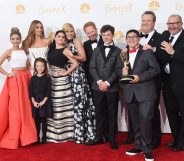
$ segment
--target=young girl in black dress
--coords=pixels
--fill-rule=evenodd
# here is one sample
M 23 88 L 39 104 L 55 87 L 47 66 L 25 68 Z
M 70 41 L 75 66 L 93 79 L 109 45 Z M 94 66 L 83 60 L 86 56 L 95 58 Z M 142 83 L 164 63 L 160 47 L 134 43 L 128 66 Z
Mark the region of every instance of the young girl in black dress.
M 48 117 L 52 117 L 52 111 L 51 94 L 51 82 L 50 78 L 47 73 L 48 73 L 47 64 L 46 60 L 42 58 L 36 58 L 34 64 L 34 71 L 32 79 L 31 77 L 30 88 L 30 94 L 32 105 L 32 114 L 35 119 L 35 122 L 37 130 L 38 144 L 40 141 L 40 136 L 39 138 L 40 130 L 40 126 L 42 123 L 42 143 L 46 143 L 46 135 L 47 125 L 46 118 Z

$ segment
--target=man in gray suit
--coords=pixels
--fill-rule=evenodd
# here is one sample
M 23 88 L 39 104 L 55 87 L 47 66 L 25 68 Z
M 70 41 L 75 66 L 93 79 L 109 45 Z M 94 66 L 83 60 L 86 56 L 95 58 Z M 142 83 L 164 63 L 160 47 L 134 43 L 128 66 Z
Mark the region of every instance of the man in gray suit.
M 159 74 L 160 70 L 159 65 L 154 55 L 152 50 L 149 49 L 144 51 L 142 47 L 139 43 L 139 32 L 136 30 L 129 30 L 126 35 L 126 40 L 128 47 L 127 53 L 129 58 L 129 62 L 128 66 L 123 67 L 122 73 L 125 75 L 130 74 L 134 76 L 134 80 L 129 83 L 124 85 L 124 98 L 127 103 L 128 109 L 130 113 L 130 118 L 132 122 L 133 127 L 135 144 L 135 148 L 132 149 L 126 152 L 127 155 L 135 155 L 138 153 L 143 152 L 145 157 L 145 161 L 154 161 L 151 151 L 152 133 L 151 122 L 153 115 L 153 110 L 156 97 L 156 90 L 154 82 L 154 77 Z M 119 71 L 119 75 L 120 73 L 122 71 Z
M 90 71 L 94 81 L 93 82 L 92 86 L 93 98 L 95 106 L 96 122 L 96 138 L 91 144 L 91 145 L 104 143 L 104 139 L 107 126 L 108 126 L 108 138 L 112 149 L 118 149 L 118 144 L 116 143 L 117 123 L 118 100 L 119 96 L 119 85 L 117 69 L 122 67 L 121 66 L 119 54 L 122 51 L 117 47 L 115 46 L 113 42 L 114 30 L 115 30 L 113 26 L 109 25 L 104 25 L 101 29 L 102 38 L 105 44 L 99 47 L 95 48 L 94 52 L 91 58 L 90 65 Z

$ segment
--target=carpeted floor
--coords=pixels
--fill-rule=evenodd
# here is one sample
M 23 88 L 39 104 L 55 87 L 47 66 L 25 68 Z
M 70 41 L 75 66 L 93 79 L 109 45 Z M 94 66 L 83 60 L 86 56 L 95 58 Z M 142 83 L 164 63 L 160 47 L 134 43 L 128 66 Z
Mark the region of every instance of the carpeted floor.
M 75 144 L 72 142 L 53 144 L 55 143 L 48 143 L 44 145 L 31 145 L 26 147 L 22 147 L 16 150 L 9 150 L 0 148 L 0 161 L 144 161 L 144 159 L 143 154 L 139 154 L 135 156 L 128 156 L 124 153 L 128 150 L 133 147 L 133 144 L 129 145 L 123 145 L 121 144 L 122 140 L 126 139 L 127 135 L 127 133 L 119 133 L 118 136 L 119 149 L 117 150 L 111 150 L 108 143 L 102 144 L 104 145 L 99 145 L 91 146 L 91 147 L 80 144 Z M 153 156 L 154 154 L 155 161 L 184 161 L 184 152 L 172 152 L 170 148 L 165 145 L 167 143 L 172 141 L 172 138 L 170 134 L 163 134 L 161 146 L 157 149 L 153 151 Z

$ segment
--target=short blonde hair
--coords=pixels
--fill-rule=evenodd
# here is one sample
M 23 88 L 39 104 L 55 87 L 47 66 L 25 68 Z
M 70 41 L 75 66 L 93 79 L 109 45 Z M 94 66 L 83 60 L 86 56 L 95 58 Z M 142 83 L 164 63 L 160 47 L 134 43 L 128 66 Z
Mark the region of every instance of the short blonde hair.
M 70 23 L 65 23 L 62 28 L 63 31 L 65 32 L 69 30 L 69 28 L 72 28 L 74 31 L 74 37 L 75 39 L 76 35 L 73 25 Z

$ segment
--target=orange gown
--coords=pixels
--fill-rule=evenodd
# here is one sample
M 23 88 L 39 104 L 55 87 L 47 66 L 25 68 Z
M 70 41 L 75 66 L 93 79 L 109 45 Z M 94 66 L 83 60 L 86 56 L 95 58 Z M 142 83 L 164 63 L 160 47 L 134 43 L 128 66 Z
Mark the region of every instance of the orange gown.
M 33 143 L 37 141 L 37 133 L 36 131 L 34 119 L 32 117 L 31 107 L 31 103 L 29 97 L 29 84 L 31 76 L 30 72 L 27 70 L 20 70 L 22 71 L 17 71 L 17 75 L 6 79 L 5 83 L 1 92 L 0 99 L 0 147 L 10 149 L 16 149 L 20 146 L 25 146 L 29 144 Z

